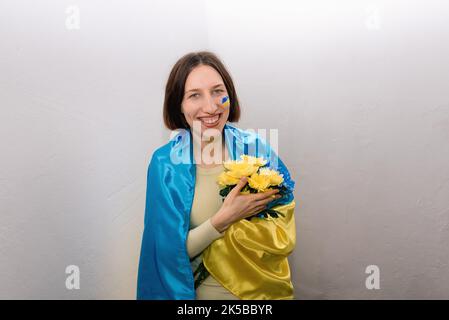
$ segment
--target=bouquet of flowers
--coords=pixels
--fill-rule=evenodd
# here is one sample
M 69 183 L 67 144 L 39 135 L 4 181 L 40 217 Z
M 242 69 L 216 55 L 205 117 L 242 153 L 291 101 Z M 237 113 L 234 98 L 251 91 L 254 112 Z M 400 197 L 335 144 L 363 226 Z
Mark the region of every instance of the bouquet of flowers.
M 224 162 L 225 171 L 217 177 L 217 182 L 220 186 L 220 194 L 223 198 L 223 201 L 230 191 L 235 187 L 242 177 L 247 177 L 247 183 L 241 191 L 241 194 L 257 193 L 279 188 L 279 195 L 283 196 L 290 191 L 289 187 L 285 185 L 283 175 L 277 171 L 267 167 L 267 161 L 260 157 L 259 158 L 247 155 L 241 155 L 240 160 L 233 160 Z M 248 220 L 256 216 L 262 218 L 266 218 L 269 216 L 276 218 L 283 214 L 275 210 L 271 209 L 270 203 L 264 210 L 252 216 L 244 218 Z
M 254 157 L 247 155 L 241 155 L 240 160 L 234 160 L 224 162 L 225 171 L 218 176 L 217 182 L 220 186 L 220 194 L 224 200 L 229 193 L 239 182 L 242 177 L 247 177 L 247 183 L 242 189 L 240 193 L 245 194 L 264 192 L 273 189 L 279 189 L 279 193 L 282 197 L 267 204 L 266 208 L 262 211 L 244 219 L 250 220 L 254 217 L 265 218 L 266 220 L 269 216 L 277 219 L 279 215 L 284 216 L 282 213 L 273 209 L 278 203 L 282 200 L 283 196 L 293 192 L 294 187 L 294 183 L 289 177 L 289 172 L 284 180 L 284 174 L 272 169 L 267 166 L 267 161 L 260 157 Z M 199 287 L 204 280 L 209 276 L 209 272 L 201 261 L 194 273 L 194 285 L 195 289 Z

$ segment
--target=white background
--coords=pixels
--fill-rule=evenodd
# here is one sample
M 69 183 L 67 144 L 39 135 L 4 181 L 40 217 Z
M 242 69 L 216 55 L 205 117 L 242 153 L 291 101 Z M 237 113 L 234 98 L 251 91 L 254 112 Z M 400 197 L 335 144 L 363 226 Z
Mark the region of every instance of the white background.
M 168 141 L 170 132 L 162 126 L 163 91 L 170 69 L 179 57 L 190 51 L 211 50 L 220 56 L 233 76 L 242 107 L 241 128 L 279 129 L 279 152 L 297 184 L 296 197 L 297 248 L 289 259 L 297 299 L 338 299 L 449 298 L 449 6 L 446 1 L 205 1 L 49 1 L 1 0 L 0 9 L 0 299 L 134 299 L 144 210 L 147 165 L 154 149 Z M 80 290 L 67 290 L 65 268 L 73 263 L 81 268 Z M 365 286 L 367 265 L 380 267 L 380 290 L 368 290 Z M 71 5 L 79 9 L 80 29 L 66 28 Z

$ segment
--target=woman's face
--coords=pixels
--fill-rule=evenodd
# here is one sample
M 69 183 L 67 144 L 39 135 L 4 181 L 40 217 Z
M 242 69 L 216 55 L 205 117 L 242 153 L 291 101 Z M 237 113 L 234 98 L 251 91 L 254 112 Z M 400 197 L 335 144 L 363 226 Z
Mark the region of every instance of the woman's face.
M 196 67 L 191 71 L 186 80 L 182 105 L 182 111 L 190 128 L 197 128 L 201 127 L 201 136 L 207 129 L 213 129 L 217 130 L 216 134 L 221 133 L 227 121 L 229 114 L 229 107 L 223 109 L 221 106 L 221 99 L 228 94 L 222 78 L 218 72 L 212 67 L 205 65 L 201 65 Z

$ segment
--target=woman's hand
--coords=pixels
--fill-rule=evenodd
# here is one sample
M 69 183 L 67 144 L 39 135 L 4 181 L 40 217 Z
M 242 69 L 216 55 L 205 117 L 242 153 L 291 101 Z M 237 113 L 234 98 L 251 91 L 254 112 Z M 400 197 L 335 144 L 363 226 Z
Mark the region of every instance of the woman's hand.
M 272 201 L 281 197 L 280 195 L 272 196 L 280 191 L 276 189 L 267 191 L 262 193 L 248 194 L 240 194 L 241 189 L 246 185 L 247 179 L 246 177 L 242 177 L 239 182 L 229 193 L 225 199 L 220 209 L 211 219 L 211 223 L 220 233 L 227 229 L 233 223 L 242 219 L 253 215 L 265 209 L 267 204 Z

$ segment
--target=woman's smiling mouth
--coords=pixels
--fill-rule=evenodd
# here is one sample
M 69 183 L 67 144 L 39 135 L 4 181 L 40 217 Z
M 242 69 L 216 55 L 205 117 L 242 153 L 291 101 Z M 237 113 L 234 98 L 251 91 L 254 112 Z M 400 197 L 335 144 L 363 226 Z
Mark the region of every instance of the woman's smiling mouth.
M 207 127 L 213 127 L 218 124 L 220 119 L 221 119 L 221 113 L 214 116 L 202 117 L 197 118 L 200 119 L 203 125 Z

